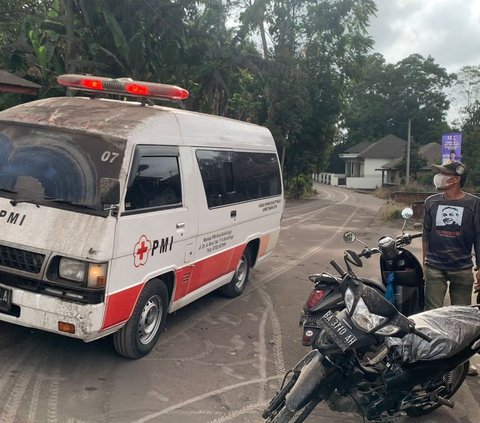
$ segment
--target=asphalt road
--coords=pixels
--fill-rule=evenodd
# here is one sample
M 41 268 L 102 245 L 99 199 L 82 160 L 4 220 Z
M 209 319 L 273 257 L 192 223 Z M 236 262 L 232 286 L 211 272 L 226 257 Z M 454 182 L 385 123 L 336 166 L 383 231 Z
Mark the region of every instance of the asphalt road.
M 274 254 L 251 273 L 250 285 L 242 296 L 233 300 L 211 294 L 169 317 L 166 330 L 152 353 L 142 360 L 130 361 L 115 355 L 109 338 L 88 344 L 75 340 L 11 325 L 0 322 L 0 423 L 46 422 L 51 423 L 184 423 L 260 422 L 261 411 L 277 389 L 285 371 L 295 364 L 308 350 L 301 345 L 301 332 L 298 326 L 299 312 L 311 289 L 307 276 L 325 270 L 334 272 L 328 263 L 333 258 L 341 258 L 345 245 L 341 237 L 345 230 L 353 230 L 365 242 L 373 246 L 380 235 L 400 233 L 399 223 L 383 224 L 379 211 L 384 202 L 368 194 L 361 194 L 329 186 L 318 185 L 319 194 L 316 199 L 289 204 L 284 214 L 279 244 Z M 444 407 L 425 418 L 414 419 L 420 423 L 443 422 L 480 423 L 480 378 L 469 378 L 455 397 L 456 405 L 453 410 Z M 325 405 L 320 405 L 308 421 L 331 422 L 362 422 L 358 415 L 331 413 Z M 357 273 L 367 276 L 379 275 L 374 261 Z M 414 420 L 401 417 L 399 423 L 406 423 Z M 412 247 L 420 252 L 420 240 Z

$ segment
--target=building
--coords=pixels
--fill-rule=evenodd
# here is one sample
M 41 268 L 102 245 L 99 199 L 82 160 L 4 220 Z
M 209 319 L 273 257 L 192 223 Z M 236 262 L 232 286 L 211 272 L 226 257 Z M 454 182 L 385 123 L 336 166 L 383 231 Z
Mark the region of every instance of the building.
M 338 156 L 345 161 L 345 182 L 347 188 L 360 189 L 373 189 L 380 187 L 394 179 L 396 174 L 396 167 L 403 157 L 405 153 L 407 142 L 391 133 L 374 143 L 364 142 L 360 143 L 350 148 Z M 385 166 L 392 164 L 392 166 L 386 168 Z
M 5 92 L 23 94 L 32 95 L 36 96 L 41 86 L 32 82 L 26 80 L 15 75 L 2 70 L 0 70 L 0 92 Z

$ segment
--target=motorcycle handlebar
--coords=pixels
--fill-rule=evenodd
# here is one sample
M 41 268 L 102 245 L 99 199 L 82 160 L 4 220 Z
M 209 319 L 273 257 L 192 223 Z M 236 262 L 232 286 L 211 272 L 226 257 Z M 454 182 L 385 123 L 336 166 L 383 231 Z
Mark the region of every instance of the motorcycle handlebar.
M 364 249 L 359 255 L 360 258 L 364 257 L 368 259 L 369 258 L 374 254 L 380 253 L 380 250 L 377 248 L 368 248 L 368 247 Z
M 342 277 L 344 276 L 346 272 L 343 269 L 335 260 L 331 260 L 330 263 L 332 266 L 340 275 Z
M 423 234 L 421 232 L 416 234 L 411 235 L 407 233 L 408 234 L 404 234 L 397 237 L 397 245 L 406 245 L 410 244 L 413 239 L 417 238 L 422 237 Z

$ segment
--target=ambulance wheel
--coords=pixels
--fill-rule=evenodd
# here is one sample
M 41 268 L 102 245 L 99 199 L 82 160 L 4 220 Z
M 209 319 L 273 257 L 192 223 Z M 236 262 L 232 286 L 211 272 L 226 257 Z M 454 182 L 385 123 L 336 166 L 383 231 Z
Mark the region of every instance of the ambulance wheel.
M 232 279 L 229 283 L 220 288 L 220 294 L 226 297 L 233 298 L 241 295 L 245 288 L 248 280 L 250 269 L 251 258 L 250 249 L 247 247 L 240 258 L 236 269 Z
M 165 327 L 168 308 L 168 291 L 164 283 L 159 280 L 153 280 L 144 287 L 139 297 L 132 315 L 127 324 L 113 335 L 114 347 L 118 354 L 131 359 L 136 359 L 144 356 L 152 350 Z

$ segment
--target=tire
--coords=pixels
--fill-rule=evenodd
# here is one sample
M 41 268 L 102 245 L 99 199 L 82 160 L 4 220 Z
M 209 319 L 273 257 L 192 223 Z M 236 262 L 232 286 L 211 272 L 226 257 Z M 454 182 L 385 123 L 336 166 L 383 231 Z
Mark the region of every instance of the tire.
M 113 341 L 116 352 L 122 356 L 131 359 L 137 359 L 142 357 L 149 353 L 154 347 L 159 337 L 165 328 L 169 300 L 168 299 L 168 291 L 164 283 L 159 280 L 153 280 L 145 286 L 140 295 L 132 315 L 126 325 L 113 334 Z
M 452 389 L 444 395 L 442 395 L 444 398 L 449 399 L 456 393 L 463 383 L 466 377 L 468 371 L 469 365 L 468 361 L 455 368 L 452 372 Z M 432 412 L 437 409 L 444 404 L 438 402 L 433 405 L 422 407 L 413 407 L 406 410 L 406 414 L 410 417 L 418 417 L 426 415 Z M 442 394 L 442 392 L 439 393 Z
M 247 284 L 249 276 L 251 264 L 251 256 L 250 249 L 251 248 L 247 247 L 242 254 L 237 265 L 237 267 L 231 281 L 219 289 L 220 294 L 224 296 L 229 298 L 233 298 L 238 296 L 242 294 Z

